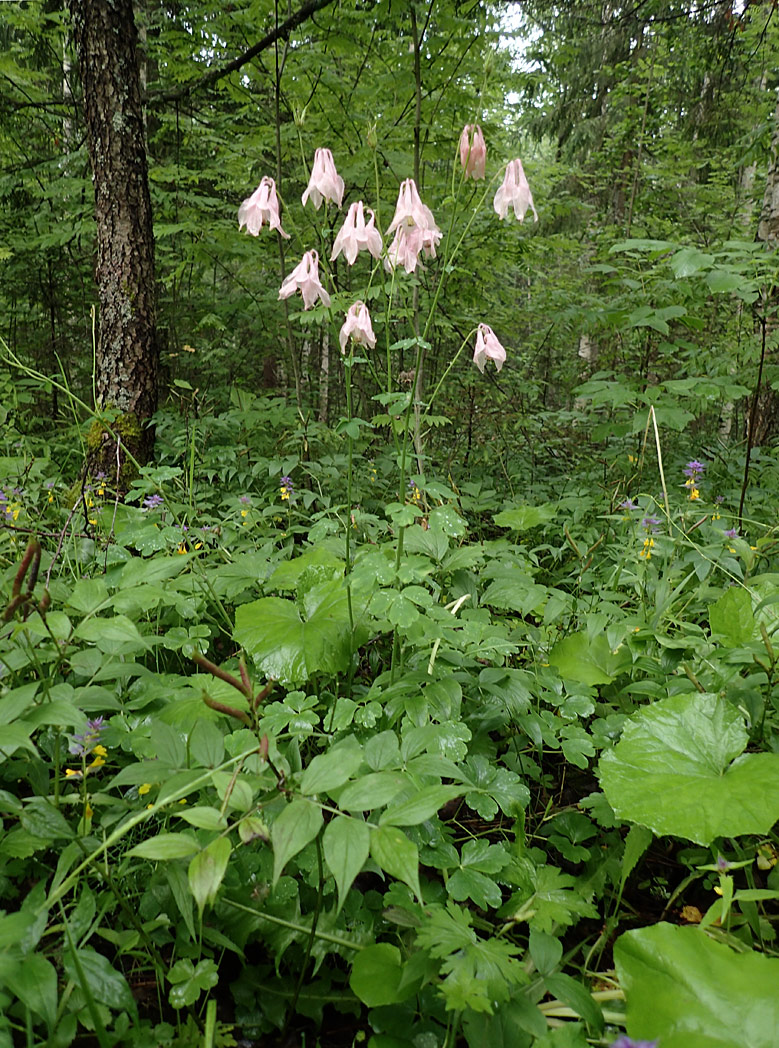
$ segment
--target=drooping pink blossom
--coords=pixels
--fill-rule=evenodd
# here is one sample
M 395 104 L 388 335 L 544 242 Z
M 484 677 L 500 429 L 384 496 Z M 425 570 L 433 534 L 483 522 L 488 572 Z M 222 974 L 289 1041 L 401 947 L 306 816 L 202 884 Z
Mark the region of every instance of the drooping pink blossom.
M 279 292 L 279 299 L 285 299 L 294 294 L 297 290 L 301 291 L 305 310 L 309 309 L 315 302 L 317 298 L 321 299 L 325 306 L 329 306 L 331 301 L 329 294 L 322 285 L 319 278 L 319 255 L 314 249 L 305 253 L 300 263 L 295 268 L 284 280 Z
M 432 212 L 422 202 L 413 179 L 407 179 L 401 184 L 394 218 L 387 231 L 387 236 L 395 231 L 395 238 L 388 251 L 387 262 L 388 269 L 401 264 L 409 274 L 415 270 L 420 252 L 424 250 L 426 257 L 436 257 L 436 247 L 442 235 L 435 222 Z
M 289 239 L 289 235 L 281 227 L 279 202 L 275 182 L 272 178 L 264 176 L 253 194 L 242 202 L 238 212 L 239 230 L 245 226 L 248 233 L 254 236 L 258 235 L 264 222 L 268 223 L 270 229 L 276 229 L 285 238 Z
M 473 361 L 483 374 L 487 360 L 493 361 L 499 373 L 506 359 L 506 352 L 489 325 L 479 324 Z
M 539 216 L 534 205 L 531 191 L 520 159 L 518 158 L 508 164 L 502 185 L 498 189 L 494 198 L 494 209 L 500 218 L 504 219 L 508 212 L 508 208 L 512 206 L 517 219 L 522 222 L 528 209 L 532 209 L 536 222 Z
M 340 208 L 345 188 L 343 179 L 338 175 L 331 150 L 324 148 L 318 148 L 315 152 L 314 163 L 307 188 L 302 195 L 302 203 L 304 207 L 310 197 L 317 211 L 323 200 L 336 202 Z
M 377 342 L 372 327 L 370 315 L 366 305 L 361 301 L 357 301 L 348 310 L 345 321 L 340 331 L 339 338 L 342 353 L 346 353 L 347 340 L 351 337 L 354 342 L 373 348 Z
M 459 142 L 459 148 L 461 163 L 465 173 L 464 178 L 471 177 L 476 180 L 484 178 L 486 169 L 486 146 L 481 127 L 469 124 L 464 127 Z
M 382 249 L 382 240 L 380 232 L 375 228 L 375 213 L 368 207 L 370 218 L 366 224 L 363 201 L 359 201 L 350 206 L 343 224 L 335 239 L 331 258 L 332 262 L 342 251 L 349 265 L 353 265 L 360 250 L 368 250 L 374 258 L 378 258 Z

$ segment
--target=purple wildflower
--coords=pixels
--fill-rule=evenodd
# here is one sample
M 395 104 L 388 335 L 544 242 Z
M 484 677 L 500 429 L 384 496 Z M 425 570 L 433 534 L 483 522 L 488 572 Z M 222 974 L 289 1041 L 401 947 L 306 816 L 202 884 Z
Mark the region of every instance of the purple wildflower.
M 706 469 L 706 465 L 696 460 L 691 460 L 684 468 L 683 473 L 685 476 L 693 480 L 697 479 Z
M 735 540 L 738 536 L 738 532 L 735 528 L 731 528 L 724 531 L 724 536 L 731 540 Z
M 281 484 L 290 490 L 294 489 L 293 488 L 293 482 L 290 476 L 281 476 Z
M 654 532 L 657 531 L 661 521 L 657 518 L 652 516 L 646 516 L 641 520 L 641 525 L 645 530 Z
M 725 500 L 724 496 L 720 495 L 717 495 L 714 500 L 716 504 L 721 505 Z
M 250 503 L 252 501 L 248 495 L 242 495 L 238 498 L 240 503 L 245 505 Z M 284 478 L 282 478 L 283 483 Z
M 95 481 L 104 481 L 108 475 L 104 471 L 99 471 L 95 476 Z
M 164 498 L 156 493 L 146 497 L 143 501 L 142 505 L 145 510 L 157 509 L 164 504 Z
M 722 855 L 718 855 L 716 862 L 716 867 L 719 872 L 724 872 L 728 871 L 732 867 L 729 861 L 725 859 Z
M 91 752 L 99 742 L 101 734 L 106 726 L 103 717 L 101 717 L 87 721 L 86 730 L 83 734 L 76 734 L 72 736 L 72 742 L 69 748 L 70 753 L 77 756 L 83 756 Z
M 644 1040 L 634 1040 L 626 1035 L 622 1035 L 615 1040 L 610 1048 L 658 1048 L 659 1040 L 648 1041 Z
M 626 498 L 624 501 L 619 504 L 618 508 L 624 510 L 634 510 L 638 508 L 637 504 L 630 498 Z

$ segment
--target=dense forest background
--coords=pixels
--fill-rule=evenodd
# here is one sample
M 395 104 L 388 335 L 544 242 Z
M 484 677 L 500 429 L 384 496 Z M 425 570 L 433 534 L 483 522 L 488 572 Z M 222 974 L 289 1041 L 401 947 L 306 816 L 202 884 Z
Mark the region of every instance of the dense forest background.
M 315 1048 L 776 1048 L 779 874 L 779 323 L 779 17 L 776 0 L 221 0 L 21 0 L 0 9 L 0 1048 Z M 362 203 L 370 223 L 356 258 L 335 250 Z M 251 198 L 265 191 L 262 229 Z
M 463 360 L 444 387 L 441 415 L 457 407 L 458 425 L 432 437 L 437 467 L 504 445 L 505 455 L 550 465 L 588 452 L 608 462 L 646 422 L 646 406 L 654 403 L 665 426 L 718 448 L 742 445 L 761 348 L 757 312 L 771 325 L 770 264 L 756 239 L 771 247 L 775 234 L 775 12 L 771 3 L 653 3 L 450 4 L 416 5 L 381 3 L 328 5 L 232 74 L 212 76 L 288 14 L 268 4 L 139 6 L 136 13 L 156 254 L 161 403 L 173 397 L 186 410 L 222 409 L 238 391 L 284 396 L 305 419 L 327 423 L 343 410 L 343 380 L 323 318 L 294 323 L 276 295 L 283 274 L 320 235 L 298 203 L 315 148 L 328 145 L 349 188 L 345 204 L 365 198 L 386 229 L 398 183 L 418 168 L 420 189 L 444 230 L 453 212 L 452 173 L 461 126 L 479 121 L 488 143 L 488 179 L 512 156 L 521 154 L 541 216 L 538 225 L 498 223 L 487 200 L 476 216 L 439 302 L 418 394 L 435 385 L 473 319 L 488 321 L 510 351 L 499 384 L 483 381 Z M 12 353 L 44 375 L 57 376 L 89 400 L 92 371 L 95 242 L 94 211 L 80 89 L 68 12 L 59 4 L 5 4 L 2 22 L 2 296 L 5 339 Z M 237 235 L 236 208 L 266 173 L 275 177 L 295 239 L 289 244 Z M 424 311 L 442 276 L 434 265 L 404 282 L 390 342 L 403 341 L 412 312 Z M 753 441 L 764 444 L 777 429 L 775 399 L 766 392 L 759 402 Z M 332 279 L 346 301 L 359 281 L 340 259 Z M 39 405 L 41 422 L 69 411 L 55 390 Z M 21 391 L 19 376 L 6 370 L 4 403 Z M 769 345 L 761 383 L 768 392 L 776 379 Z M 413 369 L 408 351 L 394 350 L 396 375 Z M 481 195 L 475 182 L 457 205 L 469 209 Z M 323 235 L 332 237 L 340 218 L 331 206 Z M 415 88 L 415 45 L 419 45 L 419 106 Z M 375 391 L 366 381 L 359 392 L 364 404 Z

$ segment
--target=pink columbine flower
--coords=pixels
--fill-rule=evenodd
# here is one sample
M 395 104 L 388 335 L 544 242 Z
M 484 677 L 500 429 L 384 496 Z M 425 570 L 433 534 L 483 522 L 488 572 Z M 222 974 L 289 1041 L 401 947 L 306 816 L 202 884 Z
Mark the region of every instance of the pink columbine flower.
M 517 219 L 522 222 L 528 209 L 532 209 L 536 222 L 539 216 L 534 205 L 531 191 L 520 159 L 518 158 L 508 164 L 502 185 L 497 191 L 494 198 L 494 209 L 500 218 L 504 219 L 507 215 L 509 206 L 513 206 L 514 212 Z
M 257 237 L 265 221 L 269 224 L 270 229 L 276 229 L 285 238 L 289 239 L 289 235 L 281 227 L 278 196 L 274 179 L 264 176 L 253 194 L 242 202 L 238 210 L 239 231 L 245 226 L 249 234 Z
M 306 191 L 302 195 L 302 203 L 304 207 L 310 197 L 317 211 L 323 200 L 336 202 L 340 208 L 345 188 L 343 179 L 338 175 L 331 151 L 324 148 L 318 148 L 315 152 L 314 164 Z
M 413 179 L 407 179 L 401 184 L 394 218 L 387 231 L 387 236 L 395 231 L 395 238 L 388 251 L 387 266 L 391 268 L 401 264 L 409 274 L 415 270 L 420 252 L 424 250 L 426 257 L 435 257 L 437 245 L 442 235 L 435 222 L 432 212 L 422 202 Z
M 366 305 L 361 301 L 357 301 L 348 310 L 345 321 L 340 331 L 339 338 L 342 353 L 346 353 L 346 345 L 350 337 L 357 343 L 373 348 L 377 342 L 372 327 L 370 315 Z
M 506 351 L 488 325 L 483 323 L 479 324 L 473 361 L 481 372 L 484 373 L 486 361 L 491 360 L 495 363 L 496 371 L 500 371 L 506 359 Z
M 382 249 L 382 240 L 380 232 L 375 228 L 375 213 L 368 207 L 370 217 L 366 225 L 363 202 L 359 201 L 350 206 L 344 222 L 335 239 L 331 258 L 332 262 L 342 251 L 349 265 L 353 265 L 360 250 L 368 250 L 374 258 L 378 258 Z
M 481 127 L 477 125 L 466 125 L 462 131 L 459 143 L 459 148 L 461 163 L 465 173 L 464 178 L 471 177 L 476 180 L 484 178 L 486 169 L 486 146 Z
M 279 292 L 279 299 L 285 299 L 294 294 L 297 290 L 301 291 L 305 310 L 309 309 L 315 302 L 317 298 L 321 299 L 325 306 L 329 306 L 331 301 L 329 294 L 322 285 L 319 278 L 319 255 L 314 249 L 305 253 L 300 263 L 284 280 Z

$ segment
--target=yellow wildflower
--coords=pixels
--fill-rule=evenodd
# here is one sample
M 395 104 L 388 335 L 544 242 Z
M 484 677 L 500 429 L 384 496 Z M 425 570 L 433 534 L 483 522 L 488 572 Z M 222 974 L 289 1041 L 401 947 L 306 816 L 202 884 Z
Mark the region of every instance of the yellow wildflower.
M 152 787 L 150 783 L 144 783 L 139 786 L 138 790 L 139 796 L 143 796 L 149 793 Z

